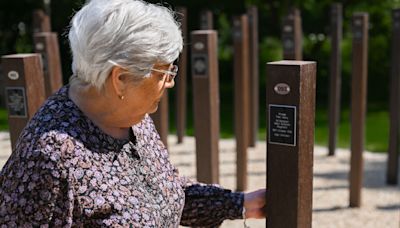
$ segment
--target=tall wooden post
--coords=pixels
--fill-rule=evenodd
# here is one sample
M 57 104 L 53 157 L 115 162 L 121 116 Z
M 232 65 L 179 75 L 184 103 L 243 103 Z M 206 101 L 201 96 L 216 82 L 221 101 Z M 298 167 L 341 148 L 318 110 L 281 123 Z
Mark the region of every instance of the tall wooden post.
M 208 10 L 204 10 L 200 12 L 200 30 L 212 30 L 213 28 L 213 15 L 212 11 Z
M 258 11 L 257 7 L 253 6 L 247 10 L 249 22 L 249 46 L 250 68 L 249 66 L 250 74 L 250 110 L 250 123 L 249 142 L 249 146 L 254 147 L 256 146 L 258 136 L 259 120 L 259 53 L 258 30 Z
M 169 117 L 168 113 L 169 111 L 168 104 L 169 106 L 168 97 L 168 90 L 166 89 L 158 105 L 158 109 L 155 113 L 151 114 L 151 118 L 153 119 L 155 126 L 160 136 L 161 140 L 165 146 L 167 149 L 168 147 L 168 142 L 169 122 Z
M 341 52 L 342 30 L 342 3 L 334 3 L 331 8 L 331 49 L 330 72 L 330 86 L 329 109 L 329 150 L 328 155 L 332 157 L 335 153 L 337 138 L 337 132 L 340 115 L 341 83 Z
M 44 78 L 46 94 L 46 97 L 48 97 L 54 93 L 63 86 L 62 78 L 62 74 L 60 58 L 59 48 L 57 36 L 57 33 L 51 33 L 47 32 L 45 33 L 34 33 L 34 44 L 35 52 L 41 54 L 42 58 Z
M 250 123 L 250 101 L 249 90 L 250 86 L 249 73 L 249 45 L 248 17 L 245 15 L 233 18 L 233 25 L 234 57 L 234 85 L 235 133 L 236 139 L 237 161 L 237 190 L 245 190 L 247 187 L 247 148 L 249 145 Z
M 51 32 L 51 27 L 50 18 L 43 10 L 39 9 L 33 11 L 33 33 L 46 32 Z
M 392 13 L 392 25 L 393 29 L 392 36 L 392 58 L 391 69 L 390 112 L 390 126 L 389 149 L 388 154 L 387 179 L 388 184 L 396 185 L 398 181 L 399 157 L 399 148 L 400 144 L 399 140 L 400 134 L 399 130 L 400 130 L 400 78 L 400 46 L 399 42 L 400 38 L 400 9 L 395 9 Z
M 45 92 L 42 67 L 41 58 L 40 54 L 17 54 L 13 55 L 7 55 L 2 57 L 2 67 L 4 74 L 5 94 L 6 104 L 8 111 L 10 134 L 12 149 L 15 148 L 18 137 L 23 129 L 39 108 L 43 103 L 45 99 Z
M 218 65 L 218 55 L 217 51 L 218 47 L 217 32 L 212 30 L 199 30 L 191 33 L 192 47 L 192 72 L 193 94 L 194 118 L 196 145 L 197 175 L 197 180 L 206 183 L 219 183 L 219 151 L 218 147 L 219 137 L 219 88 Z
M 360 207 L 361 203 L 361 196 L 363 164 L 364 136 L 365 127 L 367 88 L 368 52 L 368 13 L 354 13 L 352 20 L 353 39 L 352 58 L 352 98 L 351 102 L 352 106 L 351 111 L 351 156 L 350 179 L 350 207 Z
M 301 15 L 299 10 L 295 8 L 290 10 L 288 15 L 284 18 L 283 23 L 282 39 L 283 41 L 283 58 L 286 60 L 302 60 L 302 28 Z
M 314 132 L 316 75 L 316 62 L 292 61 L 280 61 L 267 64 L 267 119 L 268 123 L 267 152 L 267 187 L 268 191 L 266 200 L 267 202 L 267 227 L 282 228 L 311 228 L 312 216 L 312 195 Z
M 187 33 L 187 9 L 183 7 L 178 7 L 177 9 L 179 20 L 181 23 L 182 34 L 184 42 L 183 49 L 178 60 L 178 66 L 179 70 L 178 73 L 178 77 L 174 80 L 176 80 L 176 117 L 177 139 L 177 143 L 182 143 L 185 133 L 186 126 L 187 104 L 187 97 L 186 93 L 187 89 L 187 46 L 189 43 Z

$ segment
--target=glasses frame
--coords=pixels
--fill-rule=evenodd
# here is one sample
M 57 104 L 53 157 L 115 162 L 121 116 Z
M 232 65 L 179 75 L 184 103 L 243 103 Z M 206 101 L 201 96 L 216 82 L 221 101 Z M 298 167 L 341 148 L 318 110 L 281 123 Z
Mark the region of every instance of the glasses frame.
M 171 70 L 165 70 L 157 69 L 153 68 L 153 67 L 148 70 L 157 72 L 162 73 L 163 73 L 163 77 L 166 76 L 168 76 L 167 81 L 170 82 L 176 78 L 178 70 L 178 66 L 174 64 L 172 64 L 172 66 Z M 129 72 L 131 72 L 128 69 L 115 62 L 112 60 L 108 60 L 108 62 L 125 70 Z M 140 68 L 137 69 L 144 70 L 146 69 Z

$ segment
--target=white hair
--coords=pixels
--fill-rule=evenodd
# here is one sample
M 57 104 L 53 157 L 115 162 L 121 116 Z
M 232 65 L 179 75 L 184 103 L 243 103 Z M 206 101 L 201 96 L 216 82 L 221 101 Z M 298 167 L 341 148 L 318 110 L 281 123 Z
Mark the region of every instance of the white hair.
M 175 20 L 173 11 L 165 7 L 147 3 L 141 0 L 92 0 L 87 2 L 85 6 L 75 14 L 71 21 L 69 34 L 68 36 L 73 57 L 72 68 L 73 73 L 78 78 L 100 89 L 116 63 L 133 73 L 136 79 L 141 79 L 149 75 L 151 67 L 156 63 L 171 63 L 178 58 L 179 54 L 182 49 L 182 37 L 179 24 Z

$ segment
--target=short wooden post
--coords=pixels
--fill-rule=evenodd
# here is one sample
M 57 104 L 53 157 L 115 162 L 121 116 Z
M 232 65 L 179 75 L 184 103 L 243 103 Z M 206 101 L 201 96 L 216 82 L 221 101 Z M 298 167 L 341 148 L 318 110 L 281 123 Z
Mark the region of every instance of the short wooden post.
M 187 46 L 189 43 L 187 33 L 187 9 L 183 7 L 178 7 L 177 9 L 179 20 L 181 23 L 182 34 L 184 42 L 183 49 L 178 60 L 178 66 L 179 70 L 178 73 L 178 77 L 175 79 L 176 83 L 176 117 L 177 139 L 177 143 L 182 143 L 185 133 L 186 128 L 187 102 L 187 93 L 186 95 L 187 87 Z
M 250 68 L 249 66 L 250 74 L 250 123 L 249 142 L 249 146 L 255 147 L 258 138 L 259 118 L 259 52 L 258 29 L 258 11 L 257 7 L 253 6 L 247 10 L 249 22 L 249 46 Z
M 398 181 L 399 157 L 399 148 L 400 144 L 399 140 L 400 134 L 399 130 L 400 130 L 400 78 L 400 46 L 399 42 L 400 38 L 400 9 L 395 9 L 392 13 L 392 55 L 391 71 L 390 110 L 390 131 L 389 144 L 387 172 L 387 183 L 392 185 L 396 185 Z
M 168 104 L 169 106 L 168 97 L 168 90 L 166 89 L 165 88 L 163 96 L 161 98 L 160 102 L 159 102 L 157 111 L 155 113 L 151 114 L 151 118 L 153 119 L 155 126 L 160 136 L 161 140 L 167 149 L 168 147 L 168 143 L 169 123 L 169 117 L 168 113 L 169 111 Z
M 332 157 L 335 153 L 337 138 L 337 132 L 339 121 L 340 116 L 341 82 L 341 51 L 342 29 L 342 3 L 334 3 L 331 8 L 331 48 L 330 71 L 330 86 L 329 109 L 329 138 L 328 155 Z
M 51 27 L 50 18 L 43 10 L 39 9 L 33 11 L 33 33 L 46 32 L 51 32 Z
M 235 131 L 236 142 L 237 160 L 237 190 L 244 191 L 247 187 L 247 149 L 249 145 L 250 123 L 250 95 L 249 88 L 250 90 L 249 71 L 249 41 L 248 18 L 246 15 L 242 15 L 233 19 L 233 26 L 234 58 L 234 87 Z
M 302 28 L 301 15 L 299 10 L 295 8 L 290 10 L 288 15 L 284 18 L 283 23 L 282 39 L 283 41 L 283 58 L 286 60 L 302 60 Z
M 200 12 L 200 30 L 212 30 L 213 28 L 213 15 L 212 11 L 208 10 L 204 10 Z
M 354 13 L 352 20 L 353 39 L 352 56 L 352 98 L 351 102 L 352 106 L 351 111 L 351 151 L 350 184 L 350 207 L 360 207 L 361 203 L 361 194 L 363 171 L 363 160 L 364 140 L 366 109 L 367 87 L 367 79 L 368 69 L 367 65 L 368 61 L 368 13 Z
M 219 139 L 219 88 L 218 65 L 218 55 L 217 51 L 218 43 L 217 32 L 212 30 L 200 30 L 191 32 L 191 40 L 193 45 L 191 46 L 192 60 L 192 72 L 193 94 L 194 118 L 195 136 L 196 140 L 197 180 L 206 183 L 219 183 L 219 149 L 218 145 Z
M 50 96 L 61 88 L 63 84 L 62 79 L 62 72 L 60 58 L 59 47 L 58 42 L 57 33 L 42 32 L 44 33 L 34 33 L 34 44 L 35 52 L 41 54 L 42 58 L 44 78 L 46 93 L 46 97 Z
M 45 99 L 45 92 L 41 58 L 40 54 L 16 54 L 14 55 L 10 55 L 2 56 L 2 67 L 4 74 L 5 96 L 6 104 L 8 111 L 10 134 L 12 149 L 15 149 L 18 137 L 23 129 L 39 108 L 43 103 Z
M 267 198 L 267 227 L 282 228 L 310 228 L 312 220 L 312 195 L 314 132 L 315 108 L 316 70 L 316 62 L 294 61 L 279 61 L 267 64 L 267 123 L 268 127 L 267 146 L 267 187 L 268 191 Z

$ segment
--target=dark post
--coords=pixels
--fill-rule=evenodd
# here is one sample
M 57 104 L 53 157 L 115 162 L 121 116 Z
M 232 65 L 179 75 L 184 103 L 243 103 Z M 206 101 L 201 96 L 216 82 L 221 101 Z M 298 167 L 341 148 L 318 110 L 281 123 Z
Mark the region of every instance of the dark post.
M 312 197 L 314 130 L 315 108 L 316 70 L 316 62 L 294 61 L 279 61 L 267 64 L 267 119 L 268 123 L 267 150 L 267 186 L 268 190 L 267 199 L 267 227 L 282 228 L 311 228 L 312 218 Z
M 284 18 L 283 23 L 282 39 L 283 41 L 283 58 L 287 60 L 302 60 L 302 25 L 300 11 L 295 8 L 290 10 L 288 15 Z
M 399 155 L 400 119 L 400 91 L 400 46 L 399 42 L 400 38 L 400 9 L 395 9 L 392 13 L 393 34 L 392 35 L 392 55 L 391 74 L 390 117 L 390 129 L 389 146 L 388 157 L 387 180 L 388 184 L 396 185 L 398 181 L 398 171 L 399 167 L 398 160 Z
M 174 80 L 176 80 L 176 119 L 177 135 L 178 143 L 182 143 L 185 134 L 186 124 L 187 95 L 186 97 L 187 85 L 187 46 L 188 42 L 187 29 L 187 8 L 182 7 L 177 8 L 179 19 L 181 23 L 182 34 L 184 42 L 184 45 L 178 61 L 178 66 L 179 70 L 178 73 L 178 77 Z
M 342 3 L 334 3 L 331 8 L 331 49 L 330 72 L 330 87 L 329 110 L 329 150 L 328 155 L 332 157 L 335 153 L 337 138 L 337 132 L 340 115 L 341 79 L 341 51 L 342 29 Z
M 44 32 L 51 32 L 51 27 L 50 18 L 43 10 L 39 9 L 33 11 L 33 33 Z
M 233 18 L 233 29 L 234 55 L 234 90 L 235 124 L 236 147 L 237 153 L 237 189 L 242 191 L 247 188 L 247 148 L 249 145 L 250 123 L 249 119 L 250 111 L 250 94 L 249 90 L 250 86 L 249 77 L 249 42 L 248 17 L 245 15 Z
M 4 75 L 5 94 L 6 104 L 8 111 L 10 134 L 12 149 L 14 149 L 18 138 L 22 130 L 38 109 L 43 103 L 45 99 L 45 92 L 42 67 L 41 58 L 40 54 L 17 54 L 13 55 L 7 55 L 2 57 L 2 67 Z
M 258 11 L 257 7 L 253 6 L 248 9 L 249 29 L 249 46 L 250 68 L 249 66 L 250 74 L 250 106 L 251 104 L 250 113 L 250 121 L 249 144 L 253 148 L 256 144 L 258 136 L 259 114 L 259 60 L 258 25 Z
M 213 28 L 213 15 L 212 11 L 208 10 L 204 10 L 200 12 L 200 30 L 212 30 Z
M 57 33 L 51 33 L 48 32 L 44 33 L 34 33 L 34 44 L 35 52 L 41 54 L 42 58 L 44 78 L 46 94 L 47 98 L 61 88 L 63 83 L 62 80 L 62 74 L 60 58 L 59 48 L 58 44 Z
M 218 146 L 219 138 L 219 92 L 218 61 L 217 46 L 218 48 L 217 32 L 212 30 L 199 30 L 191 33 L 192 49 L 192 72 L 193 94 L 194 118 L 195 136 L 196 140 L 197 180 L 206 183 L 219 183 L 219 150 Z
M 366 110 L 367 84 L 368 40 L 368 13 L 354 13 L 352 20 L 353 39 L 352 58 L 352 98 L 351 102 L 352 106 L 351 111 L 351 156 L 350 179 L 350 207 L 360 207 L 361 203 L 361 195 L 362 179 L 363 163 L 364 137 Z
M 158 109 L 155 113 L 151 114 L 151 118 L 153 119 L 155 126 L 160 136 L 161 140 L 164 144 L 167 149 L 168 147 L 168 142 L 169 122 L 169 118 L 168 111 L 169 113 L 168 104 L 168 91 L 166 88 L 162 97 L 158 105 Z

